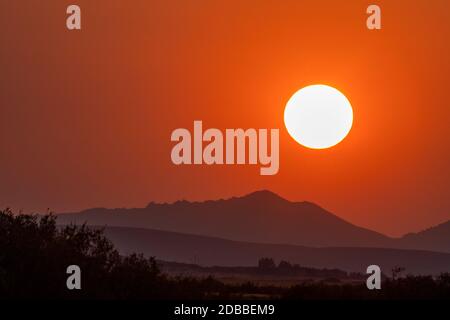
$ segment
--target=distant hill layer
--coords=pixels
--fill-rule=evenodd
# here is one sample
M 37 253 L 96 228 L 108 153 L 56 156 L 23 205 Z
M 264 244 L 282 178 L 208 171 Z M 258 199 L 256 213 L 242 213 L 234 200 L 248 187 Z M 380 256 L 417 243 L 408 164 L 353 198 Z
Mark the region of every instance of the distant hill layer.
M 160 260 L 197 264 L 205 266 L 256 266 L 260 257 L 271 257 L 277 261 L 284 260 L 307 267 L 318 268 L 335 268 L 347 271 L 365 272 L 368 265 L 377 264 L 382 268 L 383 272 L 389 275 L 392 268 L 396 266 L 406 267 L 406 273 L 421 274 L 437 274 L 441 272 L 450 271 L 450 254 L 413 250 L 366 248 L 311 248 L 302 246 L 265 244 L 233 241 L 210 237 L 183 234 L 165 231 L 134 228 L 116 227 L 107 227 L 105 231 L 106 235 L 115 245 L 122 254 L 128 254 L 134 252 L 141 252 L 148 256 L 155 256 Z
M 434 227 L 428 229 L 418 233 L 412 233 L 408 234 L 401 238 L 398 242 L 398 246 L 404 248 L 411 248 L 427 250 L 439 251 L 446 252 L 450 252 L 450 221 L 446 222 Z

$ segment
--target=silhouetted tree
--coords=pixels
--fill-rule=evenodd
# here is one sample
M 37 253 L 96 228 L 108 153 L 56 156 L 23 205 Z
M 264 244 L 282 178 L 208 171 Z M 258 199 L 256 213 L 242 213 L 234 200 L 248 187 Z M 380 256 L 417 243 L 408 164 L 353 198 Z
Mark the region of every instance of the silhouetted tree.
M 258 268 L 262 270 L 274 270 L 276 267 L 276 265 L 273 259 L 271 258 L 260 258 L 258 262 Z
M 286 269 L 288 270 L 292 268 L 292 264 L 286 261 L 282 260 L 282 262 L 281 260 L 278 266 L 279 269 Z
M 108 298 L 121 299 L 138 298 L 142 299 L 153 298 L 178 298 L 194 296 L 200 298 L 203 292 L 202 281 L 197 281 L 183 292 L 174 289 L 179 288 L 179 283 L 169 280 L 160 272 L 154 258 L 146 258 L 142 255 L 134 254 L 125 257 L 121 256 L 99 228 L 90 228 L 85 225 L 71 225 L 63 227 L 57 227 L 55 217 L 51 215 L 40 216 L 34 215 L 15 215 L 7 209 L 0 212 L 0 297 L 17 298 Z M 81 269 L 82 290 L 68 290 L 66 286 L 67 275 L 66 270 L 69 265 L 78 265 Z
M 404 267 L 396 266 L 391 269 L 392 277 L 392 279 L 395 280 L 401 275 L 401 273 L 405 271 L 405 268 Z

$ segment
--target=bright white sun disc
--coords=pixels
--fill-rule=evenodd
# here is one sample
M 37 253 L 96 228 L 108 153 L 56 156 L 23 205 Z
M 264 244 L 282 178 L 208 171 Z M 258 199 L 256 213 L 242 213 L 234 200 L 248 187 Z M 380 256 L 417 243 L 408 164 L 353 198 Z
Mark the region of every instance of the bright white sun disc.
M 353 111 L 350 102 L 341 92 L 334 88 L 326 85 L 312 85 L 303 88 L 296 92 L 290 99 L 285 107 L 284 116 L 284 120 L 286 128 L 293 139 L 303 146 L 314 149 L 323 149 L 332 147 L 342 141 L 347 135 L 352 127 L 353 119 Z

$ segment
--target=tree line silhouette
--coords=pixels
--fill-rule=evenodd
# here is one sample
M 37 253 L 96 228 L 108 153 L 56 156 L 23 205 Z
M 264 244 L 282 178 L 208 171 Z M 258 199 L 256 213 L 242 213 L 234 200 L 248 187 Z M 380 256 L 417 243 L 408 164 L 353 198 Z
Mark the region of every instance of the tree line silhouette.
M 266 257 L 262 257 L 258 262 L 258 268 L 261 273 L 276 275 L 296 276 L 313 277 L 331 278 L 342 279 L 350 278 L 355 279 L 361 279 L 365 278 L 365 275 L 358 273 L 348 273 L 345 271 L 338 269 L 324 269 L 310 268 L 306 267 L 296 264 L 292 264 L 288 261 L 282 260 L 277 265 L 273 259 Z
M 42 216 L 21 214 L 15 215 L 8 209 L 0 211 L 0 298 L 69 298 L 110 299 L 144 299 L 203 298 L 203 292 L 207 292 L 212 279 L 198 280 L 190 278 L 170 280 L 159 270 L 154 258 L 146 258 L 138 254 L 132 254 L 128 256 L 121 256 L 111 243 L 104 235 L 102 230 L 89 228 L 85 225 L 73 225 L 62 227 L 56 226 L 56 217 L 49 215 Z M 66 268 L 70 265 L 78 265 L 81 270 L 81 290 L 68 290 L 66 284 L 67 277 Z
M 199 278 L 182 276 L 170 277 L 162 272 L 155 259 L 136 254 L 122 256 L 105 236 L 103 230 L 82 225 L 57 226 L 55 216 L 49 215 L 44 216 L 21 214 L 14 214 L 10 209 L 0 210 L 0 298 L 5 299 L 31 298 L 50 299 L 232 299 L 247 298 L 252 295 L 270 298 L 301 299 L 362 299 L 450 298 L 450 273 L 442 274 L 438 277 L 426 276 L 410 276 L 385 279 L 381 290 L 369 291 L 365 285 L 365 281 L 355 285 L 346 283 L 333 284 L 317 281 L 303 283 L 286 288 L 275 286 L 261 286 L 250 282 L 242 284 L 225 284 L 211 277 Z M 271 258 L 262 258 L 256 269 L 260 272 L 277 272 L 283 274 L 329 272 L 330 276 L 344 276 L 345 272 L 338 270 L 317 270 L 296 265 L 283 261 L 276 265 Z M 81 270 L 81 290 L 68 290 L 66 286 L 67 275 L 66 268 L 70 265 L 78 265 Z

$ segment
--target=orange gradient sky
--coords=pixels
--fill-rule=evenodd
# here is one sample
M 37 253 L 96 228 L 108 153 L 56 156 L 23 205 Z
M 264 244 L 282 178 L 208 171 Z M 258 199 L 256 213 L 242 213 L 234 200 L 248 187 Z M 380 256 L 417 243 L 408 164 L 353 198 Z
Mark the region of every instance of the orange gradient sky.
M 145 206 L 149 201 L 200 200 L 240 195 L 259 189 L 269 189 L 288 199 L 312 201 L 353 223 L 392 235 L 419 230 L 450 219 L 450 106 L 449 99 L 450 67 L 450 2 L 445 0 L 373 1 L 226 0 L 94 1 L 46 1 L 9 1 L 2 3 L 0 13 L 2 48 L 0 52 L 0 205 L 28 211 L 39 210 L 70 211 L 93 207 L 124 207 Z M 205 128 L 280 128 L 280 172 L 274 176 L 260 176 L 258 166 L 174 166 L 170 159 L 172 129 L 183 127 L 191 129 L 193 120 L 202 120 Z M 306 149 L 295 142 L 284 129 L 283 114 L 285 104 L 293 93 L 304 86 L 317 83 L 328 84 L 342 91 L 352 103 L 354 114 L 353 128 L 345 140 L 334 148 L 323 150 Z M 68 31 L 65 27 L 65 7 L 75 2 L 82 8 L 82 31 Z M 365 26 L 366 7 L 373 2 L 381 6 L 383 30 L 370 32 Z

